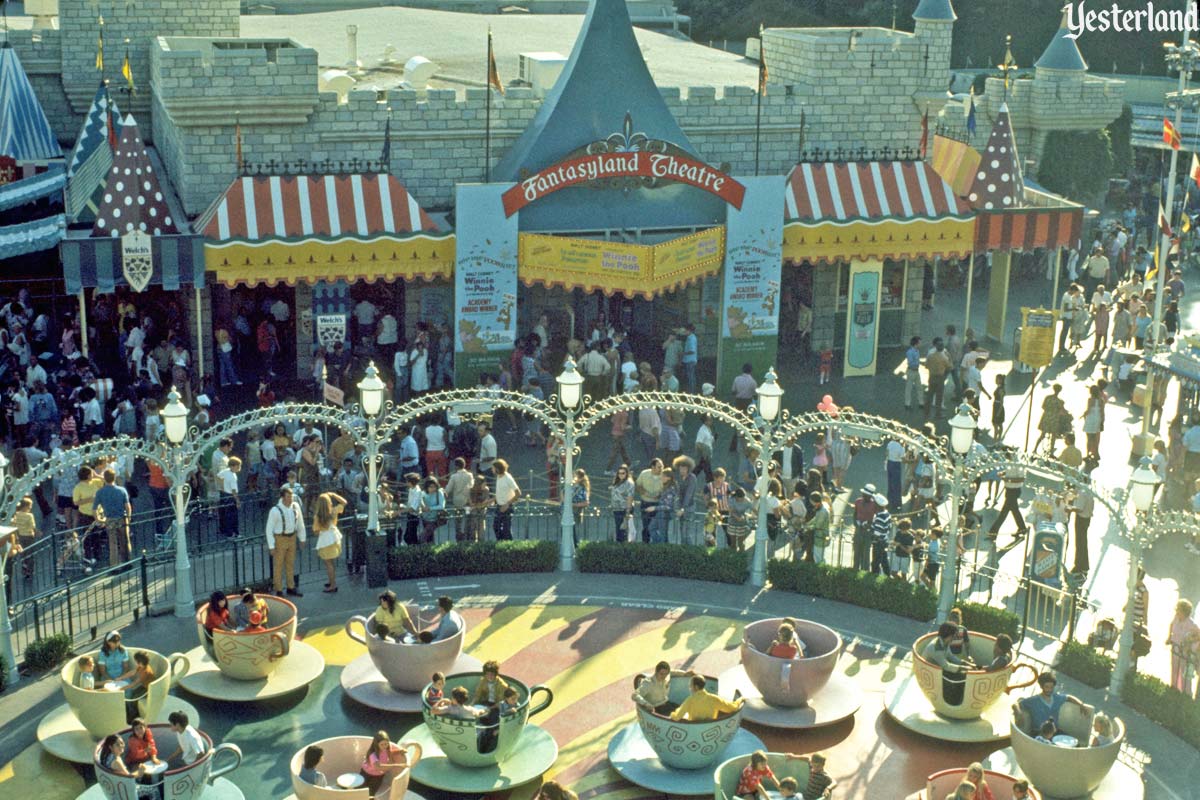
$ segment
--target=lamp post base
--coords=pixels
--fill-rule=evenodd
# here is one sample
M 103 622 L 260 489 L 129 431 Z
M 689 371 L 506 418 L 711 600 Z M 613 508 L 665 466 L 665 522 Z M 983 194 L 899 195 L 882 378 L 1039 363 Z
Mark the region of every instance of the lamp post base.
M 366 537 L 366 580 L 368 588 L 376 588 L 385 587 L 388 582 L 388 537 L 381 535 L 376 531 L 368 531 Z
M 191 566 L 188 564 L 183 566 L 177 566 L 175 570 L 175 617 L 182 619 L 192 619 L 196 612 L 194 595 L 191 589 Z M 185 587 L 185 591 L 180 591 L 180 587 Z

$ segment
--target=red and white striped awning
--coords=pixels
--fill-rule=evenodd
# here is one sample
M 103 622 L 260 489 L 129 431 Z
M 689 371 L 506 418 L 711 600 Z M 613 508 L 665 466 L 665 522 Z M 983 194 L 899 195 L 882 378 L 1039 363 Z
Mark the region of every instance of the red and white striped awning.
M 438 226 L 420 207 L 414 198 L 394 176 L 383 174 L 244 176 L 234 181 L 226 191 L 197 221 L 197 227 L 208 240 L 220 242 L 232 241 L 299 240 L 309 238 L 336 239 L 346 237 L 364 237 L 438 230 Z
M 951 187 L 924 161 L 871 161 L 844 163 L 801 163 L 793 168 L 788 178 L 785 196 L 786 221 L 805 224 L 828 223 L 841 224 L 859 221 L 969 219 L 975 214 L 968 204 L 956 197 Z

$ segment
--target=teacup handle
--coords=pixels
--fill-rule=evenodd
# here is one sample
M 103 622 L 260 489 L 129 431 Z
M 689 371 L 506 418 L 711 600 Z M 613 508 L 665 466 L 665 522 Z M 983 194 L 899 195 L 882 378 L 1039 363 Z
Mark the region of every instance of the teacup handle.
M 242 752 L 236 744 L 230 743 L 223 743 L 214 748 L 211 757 L 213 767 L 209 777 L 209 784 L 213 783 L 216 779 L 231 772 L 239 767 L 242 762 Z M 229 753 L 233 758 L 233 762 L 224 768 L 216 768 L 216 760 L 223 753 Z
M 171 668 L 171 685 L 173 686 L 190 671 L 190 661 L 187 656 L 181 653 L 174 653 L 167 657 Z
M 366 645 L 367 625 L 367 619 L 361 615 L 357 615 L 352 617 L 345 623 L 344 628 L 345 633 L 353 640 L 361 644 Z M 362 635 L 358 635 L 353 628 L 355 623 L 361 624 L 363 631 Z
M 1014 690 L 1028 687 L 1037 682 L 1038 672 L 1032 665 L 1025 663 L 1021 663 L 1014 666 L 1012 675 L 1015 675 L 1018 670 L 1024 668 L 1029 670 L 1033 677 L 1028 682 L 1016 684 L 1011 684 L 1005 689 L 1005 693 L 1009 693 Z
M 528 712 L 528 716 L 531 717 L 543 711 L 550 706 L 553 701 L 554 696 L 552 690 L 548 687 L 544 685 L 536 685 L 529 690 L 529 699 L 531 706 Z M 533 696 L 540 691 L 546 694 L 545 700 L 536 706 L 532 705 Z
M 408 753 L 408 762 L 410 771 L 421 760 L 423 753 L 422 745 L 418 742 L 409 740 L 400 743 L 400 748 Z
M 290 650 L 288 639 L 282 632 L 276 631 L 271 634 L 271 638 L 277 641 L 279 645 L 279 651 L 268 656 L 270 661 L 276 661 L 288 655 Z

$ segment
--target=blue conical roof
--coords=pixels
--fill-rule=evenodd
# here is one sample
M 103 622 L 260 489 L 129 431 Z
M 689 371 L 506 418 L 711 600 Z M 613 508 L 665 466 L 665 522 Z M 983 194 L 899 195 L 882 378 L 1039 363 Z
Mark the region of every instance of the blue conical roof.
M 7 156 L 18 161 L 44 161 L 62 157 L 62 152 L 16 52 L 6 40 L 0 46 L 0 155 Z
M 1087 65 L 1074 39 L 1068 37 L 1069 30 L 1065 11 L 1060 27 L 1047 48 L 1035 64 L 1035 67 L 1062 70 L 1087 71 Z
M 694 155 L 695 151 L 668 108 L 645 63 L 633 31 L 625 0 L 592 0 L 582 28 L 566 66 L 531 123 L 492 172 L 493 182 L 517 181 L 562 159 L 569 153 L 594 142 L 604 141 L 625 130 L 628 114 L 633 135 L 669 142 Z M 609 228 L 675 227 L 719 222 L 725 215 L 722 201 L 698 189 L 675 183 L 653 189 L 575 187 L 560 191 L 521 210 L 520 225 L 522 230 L 593 230 Z
M 957 18 L 950 0 L 921 0 L 912 17 L 917 20 L 948 21 L 953 21 Z

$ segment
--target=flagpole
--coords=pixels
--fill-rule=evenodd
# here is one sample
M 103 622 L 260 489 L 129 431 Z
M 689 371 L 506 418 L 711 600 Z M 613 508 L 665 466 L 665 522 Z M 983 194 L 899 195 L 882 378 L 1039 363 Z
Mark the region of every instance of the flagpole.
M 766 87 L 765 58 L 765 47 L 762 24 L 760 24 L 759 37 L 759 51 L 758 91 L 756 117 L 755 140 L 755 160 L 754 174 L 758 177 L 760 169 L 760 147 L 762 102 Z
M 492 83 L 492 73 L 491 66 L 493 57 L 492 34 L 489 27 L 487 37 L 487 57 L 485 65 L 485 85 L 486 89 L 485 122 L 485 176 L 484 183 L 490 183 L 490 159 L 491 125 L 490 113 L 491 109 Z
M 1155 351 L 1162 343 L 1163 296 L 1165 289 L 1165 281 L 1170 252 L 1170 240 L 1164 230 L 1160 239 L 1159 257 L 1156 274 L 1154 309 L 1152 317 L 1151 332 Z M 1185 24 L 1182 36 L 1181 54 L 1182 58 L 1179 65 L 1178 100 L 1175 110 L 1174 127 L 1177 135 L 1182 123 L 1183 102 L 1192 64 L 1187 54 L 1190 44 L 1190 31 Z M 1150 429 L 1152 410 L 1152 391 L 1146 391 L 1142 417 L 1142 433 L 1135 445 L 1135 454 L 1149 455 L 1152 449 Z M 1179 150 L 1172 146 L 1165 212 L 1169 228 L 1174 212 L 1173 203 Z

